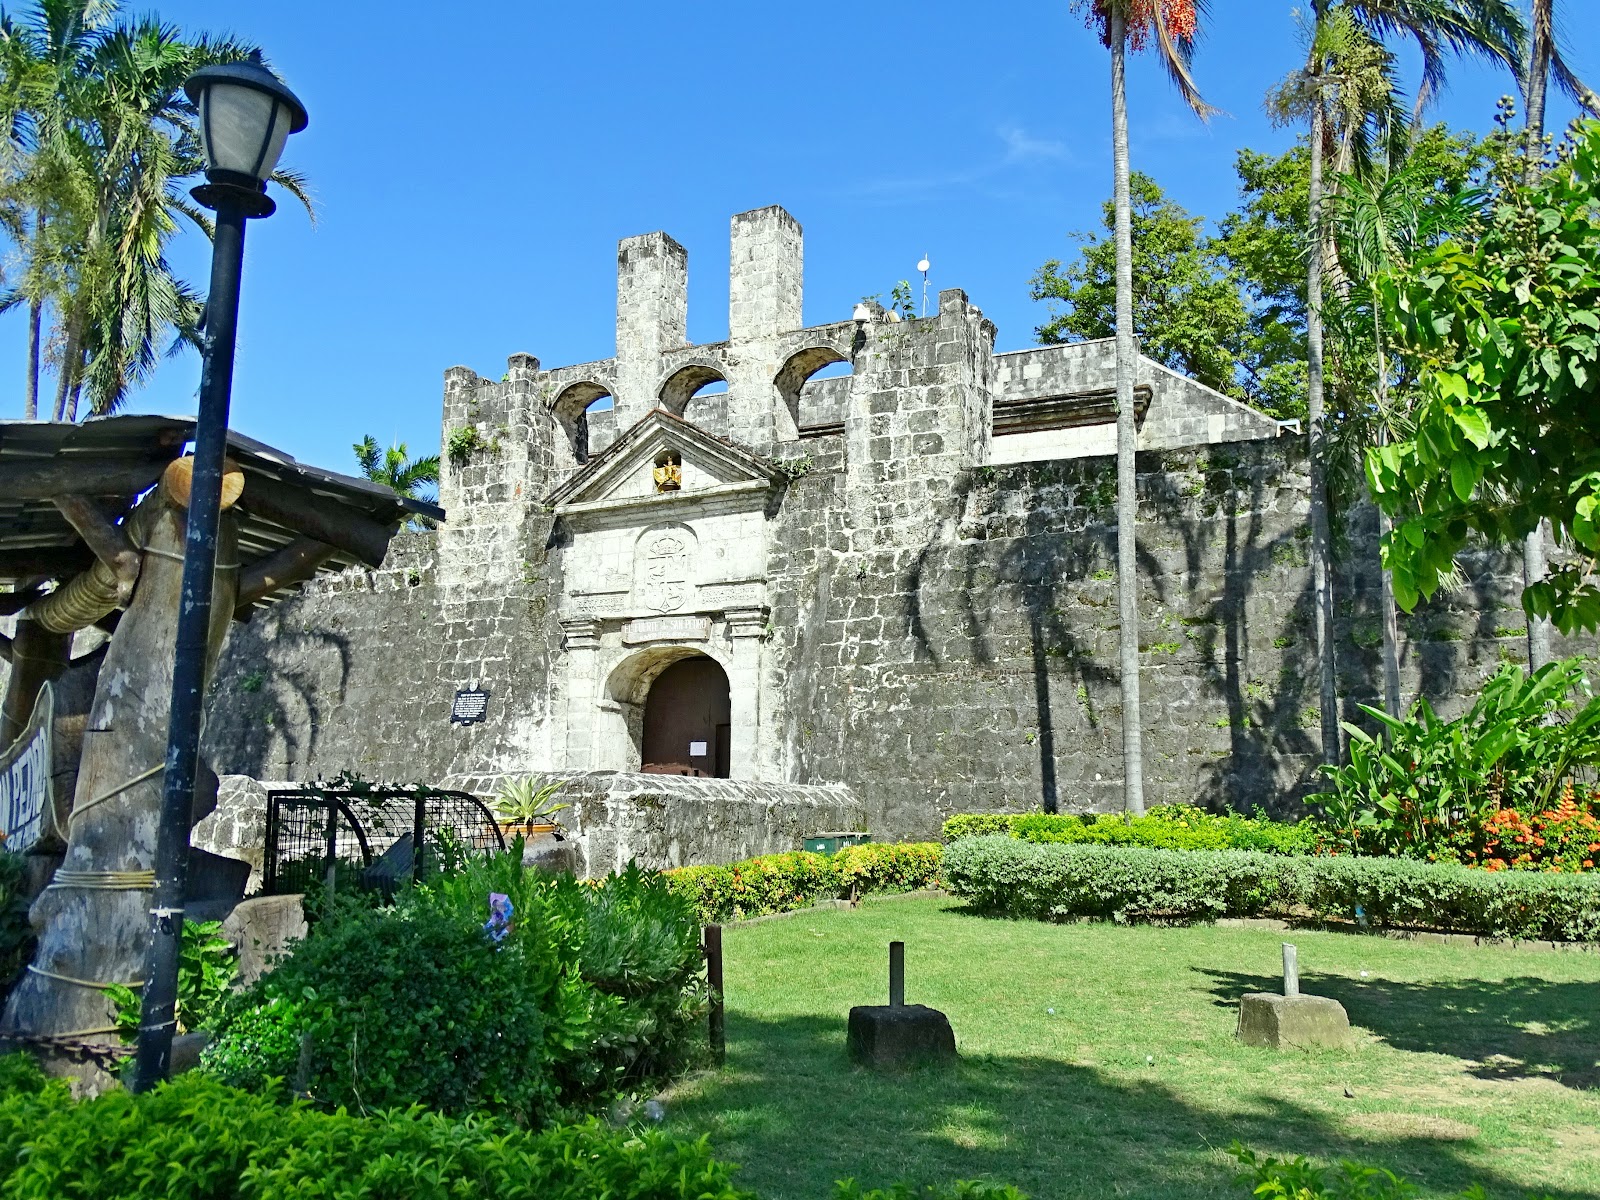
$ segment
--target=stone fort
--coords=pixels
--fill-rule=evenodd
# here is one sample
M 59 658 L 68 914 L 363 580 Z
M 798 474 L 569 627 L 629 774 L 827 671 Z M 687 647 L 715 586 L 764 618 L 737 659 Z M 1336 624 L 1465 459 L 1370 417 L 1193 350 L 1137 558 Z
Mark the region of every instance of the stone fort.
M 516 353 L 498 382 L 459 365 L 444 372 L 442 526 L 397 537 L 384 566 L 319 583 L 234 632 L 214 684 L 208 751 L 217 770 L 283 780 L 339 772 L 490 788 L 499 775 L 564 773 L 613 806 L 589 821 L 617 821 L 621 793 L 665 860 L 791 847 L 801 824 L 850 822 L 881 838 L 930 836 L 953 811 L 1116 808 L 1122 803 L 1115 566 L 1114 343 L 1103 341 L 995 353 L 996 329 L 959 289 L 940 291 L 936 313 L 910 320 L 868 301 L 829 325 L 802 326 L 802 228 L 781 207 L 733 217 L 728 339 L 699 346 L 686 342 L 687 251 L 663 232 L 625 239 L 618 248 L 615 357 L 556 369 Z M 1304 437 L 1297 430 L 1142 357 L 1137 378 L 1141 640 L 1147 800 L 1283 808 L 1308 788 L 1318 756 Z M 1487 555 L 1466 564 L 1470 585 L 1402 620 L 1404 685 L 1448 707 L 1502 660 L 1524 655 L 1518 579 L 1509 563 Z M 1338 645 L 1345 717 L 1380 691 L 1377 557 L 1370 516 L 1357 508 L 1342 522 Z M 488 693 L 482 722 L 452 724 L 453 697 L 462 688 Z M 730 841 L 708 851 L 700 832 L 721 822 Z

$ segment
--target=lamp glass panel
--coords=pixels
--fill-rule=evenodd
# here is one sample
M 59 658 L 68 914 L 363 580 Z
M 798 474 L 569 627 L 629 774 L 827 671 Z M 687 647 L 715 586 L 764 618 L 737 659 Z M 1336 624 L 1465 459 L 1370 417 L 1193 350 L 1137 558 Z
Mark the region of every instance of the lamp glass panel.
M 288 134 L 290 123 L 286 106 L 267 93 L 254 88 L 227 83 L 214 83 L 204 91 L 201 103 L 202 126 L 208 163 L 211 168 L 236 172 L 265 180 L 275 168 Z

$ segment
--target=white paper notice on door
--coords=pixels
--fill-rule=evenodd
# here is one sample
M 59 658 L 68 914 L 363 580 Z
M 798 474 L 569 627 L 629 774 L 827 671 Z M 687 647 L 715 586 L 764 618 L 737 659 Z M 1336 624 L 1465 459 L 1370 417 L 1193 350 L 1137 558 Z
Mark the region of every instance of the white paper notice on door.
M 703 757 L 708 755 L 708 742 L 704 741 L 691 741 L 689 749 L 689 753 L 690 757 Z

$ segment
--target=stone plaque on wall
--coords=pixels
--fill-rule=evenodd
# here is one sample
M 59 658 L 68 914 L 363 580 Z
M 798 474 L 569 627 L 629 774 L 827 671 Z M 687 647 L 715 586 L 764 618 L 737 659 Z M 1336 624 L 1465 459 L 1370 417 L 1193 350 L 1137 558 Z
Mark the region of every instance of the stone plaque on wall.
M 630 645 L 656 641 L 707 641 L 710 634 L 710 618 L 701 616 L 670 616 L 634 619 L 624 625 L 622 635 L 623 642 Z
M 737 582 L 706 584 L 700 586 L 697 593 L 699 606 L 708 609 L 723 609 L 731 607 L 742 607 L 759 606 L 765 603 L 765 584 L 760 581 L 742 581 Z

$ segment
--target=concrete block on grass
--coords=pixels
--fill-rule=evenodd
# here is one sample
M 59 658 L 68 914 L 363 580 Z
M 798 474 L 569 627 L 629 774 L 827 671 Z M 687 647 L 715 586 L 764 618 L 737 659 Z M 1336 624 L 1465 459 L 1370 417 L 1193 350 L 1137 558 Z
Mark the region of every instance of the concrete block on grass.
M 924 1065 L 945 1065 L 955 1062 L 957 1055 L 953 1031 L 945 1013 L 922 1005 L 853 1006 L 848 1014 L 847 1047 L 852 1061 L 880 1069 L 899 1069 Z
M 1279 1049 L 1346 1048 L 1350 1040 L 1350 1028 L 1347 1013 L 1340 1003 L 1330 998 L 1304 994 L 1289 996 L 1272 993 L 1248 993 L 1241 998 L 1237 1035 L 1244 1044 Z

